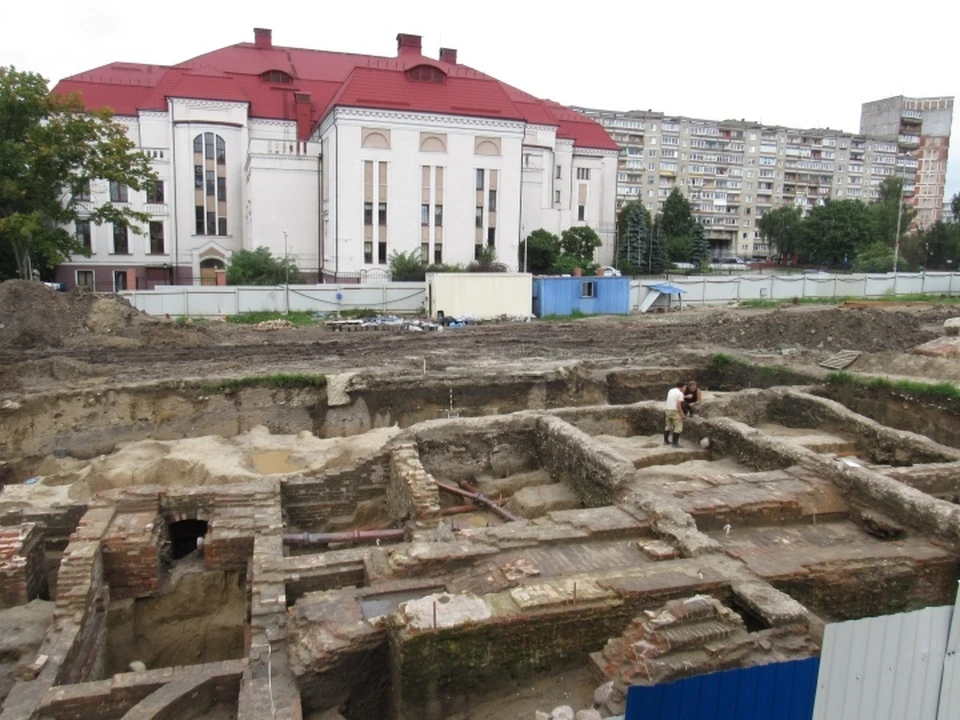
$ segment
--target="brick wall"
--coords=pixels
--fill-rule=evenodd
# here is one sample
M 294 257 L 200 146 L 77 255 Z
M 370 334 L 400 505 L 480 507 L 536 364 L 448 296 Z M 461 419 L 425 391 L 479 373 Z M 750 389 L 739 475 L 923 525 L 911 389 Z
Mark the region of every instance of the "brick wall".
M 47 587 L 44 546 L 41 527 L 32 523 L 26 523 L 17 526 L 0 528 L 0 608 L 7 608 L 25 604 L 31 600 L 46 595 Z

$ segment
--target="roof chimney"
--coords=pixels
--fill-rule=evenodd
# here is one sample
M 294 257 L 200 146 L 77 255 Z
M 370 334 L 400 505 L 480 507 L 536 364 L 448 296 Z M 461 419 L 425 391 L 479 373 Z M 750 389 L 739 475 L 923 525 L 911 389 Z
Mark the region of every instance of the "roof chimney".
M 255 42 L 255 47 L 262 48 L 272 48 L 272 29 L 254 28 Z
M 457 64 L 457 50 L 449 48 L 440 48 L 439 61 L 451 64 Z
M 311 99 L 311 94 L 304 92 L 296 92 L 294 95 L 296 110 L 297 133 L 299 141 L 305 141 L 309 138 L 311 129 L 311 114 L 312 110 Z
M 406 34 L 402 33 L 397 35 L 398 49 L 398 55 L 421 55 L 422 46 L 421 42 L 422 38 L 418 35 Z

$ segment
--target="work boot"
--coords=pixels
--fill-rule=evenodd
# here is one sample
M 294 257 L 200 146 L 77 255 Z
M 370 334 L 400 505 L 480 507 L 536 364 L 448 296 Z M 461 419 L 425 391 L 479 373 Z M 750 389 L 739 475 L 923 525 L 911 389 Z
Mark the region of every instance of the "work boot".
M 664 445 L 666 445 L 670 444 L 670 431 L 665 429 L 664 434 Z
M 672 446 L 676 448 L 680 447 L 679 442 L 679 434 L 677 433 L 673 433 L 672 438 Z

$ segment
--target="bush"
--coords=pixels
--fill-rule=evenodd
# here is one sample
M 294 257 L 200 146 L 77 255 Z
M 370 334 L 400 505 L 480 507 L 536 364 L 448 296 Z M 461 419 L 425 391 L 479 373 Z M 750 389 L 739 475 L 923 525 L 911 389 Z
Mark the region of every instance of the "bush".
M 505 272 L 508 270 L 507 266 L 497 260 L 496 249 L 492 247 L 485 246 L 478 249 L 476 259 L 467 266 L 466 270 L 469 272 Z
M 584 276 L 594 275 L 600 266 L 596 263 L 592 261 L 585 262 L 582 258 L 564 254 L 560 256 L 551 269 L 551 274 L 564 275 L 573 275 L 575 268 L 580 268 Z
M 691 238 L 686 236 L 674 237 L 666 239 L 665 246 L 668 259 L 671 263 L 689 262 L 691 258 L 693 248 Z
M 275 258 L 266 247 L 261 246 L 253 250 L 238 250 L 231 256 L 226 268 L 226 277 L 228 285 L 279 285 L 287 282 L 296 283 L 300 281 L 300 275 L 293 258 Z
M 424 282 L 427 266 L 423 259 L 420 251 L 411 251 L 406 253 L 394 252 L 388 258 L 392 281 L 400 282 Z
M 894 250 L 884 243 L 875 243 L 868 246 L 862 251 L 856 255 L 853 265 L 854 271 L 860 273 L 883 273 L 892 272 L 894 264 Z
M 561 252 L 559 237 L 543 229 L 539 229 L 532 232 L 525 240 L 520 243 L 519 251 L 518 266 L 523 268 L 524 252 L 528 243 L 530 248 L 526 251 L 528 267 L 524 267 L 524 272 L 543 273 L 549 271 L 553 266 Z

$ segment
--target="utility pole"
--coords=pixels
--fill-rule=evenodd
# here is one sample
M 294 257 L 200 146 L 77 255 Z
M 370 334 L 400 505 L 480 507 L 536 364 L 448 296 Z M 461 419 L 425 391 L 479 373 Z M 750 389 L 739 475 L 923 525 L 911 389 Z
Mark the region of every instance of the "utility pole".
M 289 315 L 290 304 L 289 301 L 289 270 L 287 233 L 284 229 L 283 233 L 284 239 L 284 254 L 285 276 L 285 314 Z
M 905 179 L 900 175 L 900 182 L 901 184 L 899 196 L 897 220 L 896 224 L 895 249 L 893 272 L 896 274 L 898 270 L 899 255 L 900 247 L 901 224 L 904 191 L 905 183 Z

